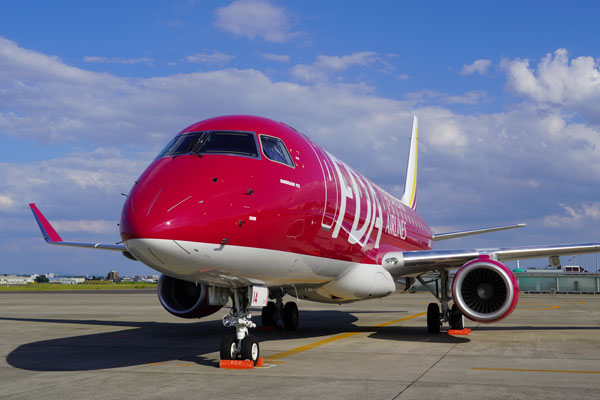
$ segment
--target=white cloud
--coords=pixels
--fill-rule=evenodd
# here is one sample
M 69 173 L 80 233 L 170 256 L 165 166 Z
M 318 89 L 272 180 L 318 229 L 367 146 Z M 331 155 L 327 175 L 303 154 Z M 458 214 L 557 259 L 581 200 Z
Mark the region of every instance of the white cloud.
M 311 65 L 299 64 L 293 67 L 290 71 L 293 78 L 298 81 L 306 83 L 319 83 L 327 80 L 331 75 L 341 73 L 354 66 L 369 67 L 379 64 L 388 72 L 394 68 L 375 52 L 369 51 L 358 52 L 343 56 L 317 55 L 315 62 Z
M 488 71 L 492 63 L 490 59 L 479 59 L 470 64 L 465 64 L 462 69 L 461 74 L 464 75 L 471 75 L 475 73 L 482 75 L 485 75 Z
M 118 229 L 116 224 L 116 220 L 111 221 L 109 220 L 88 220 L 80 219 L 78 220 L 52 220 L 51 222 L 56 230 L 59 232 L 83 232 L 99 234 L 108 234 L 115 233 Z
M 72 67 L 65 65 L 58 57 L 50 56 L 30 50 L 19 47 L 15 42 L 0 37 L 0 70 L 2 70 L 0 77 L 1 81 L 16 81 L 17 84 L 20 79 L 28 80 L 34 74 L 38 74 L 39 79 L 50 79 L 56 81 L 65 81 L 83 83 L 97 83 L 102 75 Z
M 290 69 L 290 73 L 293 79 L 300 82 L 309 83 L 316 83 L 324 81 L 328 78 L 329 74 L 324 71 L 320 70 L 314 66 L 302 64 L 298 64 Z
M 0 210 L 9 210 L 13 208 L 15 204 L 15 202 L 10 196 L 6 195 L 0 195 Z
M 278 7 L 265 0 L 238 0 L 227 6 L 219 8 L 215 11 L 217 17 L 214 23 L 216 27 L 233 34 L 239 36 L 247 37 L 251 39 L 259 37 L 269 42 L 280 43 L 290 40 L 300 35 L 300 32 L 296 32 L 292 30 L 293 26 L 286 12 L 282 7 Z
M 424 90 L 406 94 L 406 98 L 419 103 L 437 102 L 441 104 L 467 104 L 472 105 L 484 102 L 488 102 L 489 98 L 486 91 L 479 90 L 475 90 L 464 93 L 460 95 L 452 95 L 447 93 L 431 90 Z
M 430 108 L 425 110 L 425 115 L 420 118 L 426 118 L 427 122 L 423 125 L 427 134 L 423 135 L 421 140 L 432 150 L 444 153 L 450 153 L 459 155 L 467 151 L 467 147 L 472 141 L 470 141 L 467 133 L 470 129 L 466 127 L 467 122 L 464 117 L 456 115 L 449 111 L 442 108 Z
M 107 57 L 95 56 L 84 56 L 83 60 L 86 62 L 107 62 L 108 60 L 108 58 Z
M 284 62 L 286 63 L 290 61 L 290 57 L 289 55 L 285 55 L 270 53 L 264 53 L 260 56 L 267 60 L 279 62 Z
M 463 95 L 448 95 L 442 100 L 448 104 L 467 104 L 472 105 L 477 104 L 488 101 L 488 97 L 486 92 L 481 90 L 475 90 L 464 93 Z
M 318 55 L 314 66 L 319 69 L 331 71 L 343 71 L 352 66 L 358 65 L 363 66 L 369 66 L 381 59 L 375 52 L 367 51 L 365 52 L 359 52 L 344 56 L 336 56 Z
M 146 57 L 136 58 L 130 58 L 124 59 L 116 57 L 110 58 L 102 56 L 86 56 L 82 59 L 86 62 L 105 63 L 129 64 L 134 64 L 143 63 L 151 65 L 155 61 L 151 58 Z
M 199 53 L 185 57 L 187 61 L 193 63 L 202 63 L 212 65 L 219 65 L 224 64 L 236 58 L 234 55 L 225 54 L 218 51 L 212 50 L 207 52 Z
M 108 204 L 116 206 L 114 212 L 118 214 L 119 205 L 124 199 L 119 193 L 128 191 L 151 158 L 146 155 L 138 155 L 133 158 L 123 155 L 120 150 L 112 148 L 100 148 L 90 152 L 73 153 L 64 157 L 32 163 L 20 164 L 0 163 L 0 173 L 3 178 L 0 183 L 0 211 L 24 211 L 29 202 L 38 202 L 55 205 L 60 205 L 66 208 L 63 212 L 71 213 L 71 209 L 86 210 L 85 214 L 105 212 Z
M 503 65 L 506 71 L 508 87 L 516 93 L 536 102 L 550 104 L 562 107 L 569 111 L 576 111 L 595 124 L 600 123 L 600 73 L 599 62 L 592 57 L 581 56 L 570 60 L 566 49 L 558 49 L 553 54 L 549 53 L 538 63 L 536 68 L 532 70 L 528 59 L 519 59 L 504 61 Z
M 544 218 L 543 221 L 544 225 L 555 228 L 576 227 L 581 226 L 584 221 L 588 223 L 600 220 L 600 202 L 594 202 L 592 203 L 585 203 L 578 206 L 572 206 L 565 204 L 559 204 L 563 210 L 563 213 L 551 215 Z

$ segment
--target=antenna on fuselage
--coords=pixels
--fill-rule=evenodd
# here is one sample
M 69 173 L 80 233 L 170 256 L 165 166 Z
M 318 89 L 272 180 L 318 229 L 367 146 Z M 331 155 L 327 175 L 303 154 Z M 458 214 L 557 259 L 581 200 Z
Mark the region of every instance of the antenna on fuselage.
M 418 139 L 418 119 L 414 115 L 410 148 L 405 185 L 405 190 L 401 200 L 402 203 L 414 210 L 416 210 L 417 204 L 417 161 Z

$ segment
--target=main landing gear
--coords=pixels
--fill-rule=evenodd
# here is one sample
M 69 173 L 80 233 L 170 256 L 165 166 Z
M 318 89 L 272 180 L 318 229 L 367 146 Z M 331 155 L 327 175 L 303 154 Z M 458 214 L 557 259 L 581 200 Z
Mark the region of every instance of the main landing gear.
M 438 276 L 426 282 L 420 275 L 415 278 L 429 291 L 435 296 L 441 305 L 441 313 L 439 303 L 429 303 L 427 310 L 427 328 L 429 333 L 434 334 L 440 333 L 441 326 L 445 323 L 449 324 L 450 329 L 456 330 L 460 330 L 464 329 L 464 318 L 462 314 L 454 303 L 450 308 L 448 303 L 452 300 L 449 295 L 449 282 L 447 270 L 441 270 Z M 435 291 L 428 284 L 432 282 L 435 282 Z
M 262 325 L 266 327 L 277 326 L 278 321 L 282 320 L 284 328 L 289 331 L 293 331 L 297 329 L 299 321 L 299 315 L 298 308 L 295 302 L 288 302 L 284 304 L 282 299 L 284 295 L 283 291 L 279 289 L 270 289 L 268 297 L 276 301 L 269 301 L 266 306 L 262 310 Z
M 255 328 L 257 325 L 251 322 L 251 316 L 249 311 L 250 305 L 247 286 L 240 288 L 231 289 L 231 295 L 233 299 L 233 305 L 230 314 L 223 316 L 223 324 L 227 327 L 234 327 L 237 332 L 227 335 L 222 338 L 220 349 L 220 354 L 221 360 L 233 360 L 237 359 L 250 360 L 256 365 L 260 356 L 260 349 L 259 344 L 255 336 L 249 334 L 249 328 Z

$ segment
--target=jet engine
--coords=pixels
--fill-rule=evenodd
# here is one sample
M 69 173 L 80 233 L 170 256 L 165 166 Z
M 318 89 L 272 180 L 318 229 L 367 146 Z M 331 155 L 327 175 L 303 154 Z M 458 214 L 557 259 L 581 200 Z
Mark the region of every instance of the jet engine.
M 482 256 L 465 264 L 458 270 L 454 278 L 452 286 L 453 300 L 463 315 L 474 321 L 487 323 L 500 320 L 510 315 L 516 306 L 519 294 L 518 282 L 508 267 L 488 256 Z
M 208 300 L 208 286 L 203 284 L 198 284 L 178 279 L 165 275 L 161 275 L 157 289 L 159 299 L 163 307 L 169 312 L 177 317 L 186 318 L 201 318 L 212 314 L 218 311 L 222 306 L 217 306 L 209 305 Z

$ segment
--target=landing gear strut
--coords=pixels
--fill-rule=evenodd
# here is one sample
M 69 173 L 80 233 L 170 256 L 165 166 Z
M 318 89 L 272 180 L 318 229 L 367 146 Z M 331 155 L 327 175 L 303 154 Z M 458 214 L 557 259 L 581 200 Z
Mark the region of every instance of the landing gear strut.
M 257 325 L 251 322 L 251 316 L 249 311 L 250 305 L 250 301 L 247 287 L 231 289 L 231 294 L 233 301 L 233 305 L 230 314 L 223 316 L 223 324 L 227 327 L 235 327 L 236 333 L 224 336 L 221 342 L 220 351 L 220 356 L 222 360 L 233 360 L 235 359 L 250 360 L 256 365 L 260 355 L 260 350 L 258 342 L 255 336 L 249 334 L 249 328 L 255 328 Z
M 284 305 L 283 300 L 284 292 L 280 289 L 271 289 L 268 296 L 276 301 L 269 301 L 266 306 L 262 310 L 262 326 L 276 326 L 279 320 L 283 321 L 283 325 L 286 330 L 294 331 L 298 328 L 299 316 L 298 308 L 295 302 L 288 302 Z
M 429 291 L 434 295 L 441 305 L 441 313 L 438 303 L 429 303 L 427 310 L 427 328 L 429 333 L 434 334 L 440 333 L 440 329 L 443 324 L 447 323 L 451 329 L 460 330 L 464 329 L 464 317 L 455 304 L 450 308 L 448 303 L 452 300 L 449 294 L 449 275 L 447 270 L 442 270 L 436 278 L 425 282 L 421 276 L 417 276 L 416 279 Z M 435 290 L 428 285 L 432 282 L 435 282 Z M 441 291 L 439 287 L 441 285 Z

